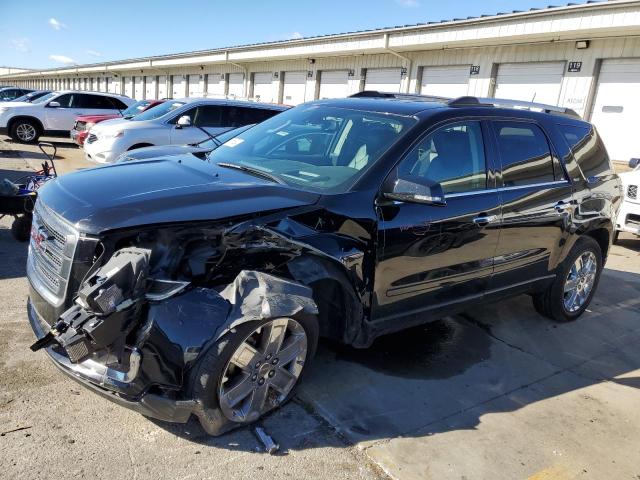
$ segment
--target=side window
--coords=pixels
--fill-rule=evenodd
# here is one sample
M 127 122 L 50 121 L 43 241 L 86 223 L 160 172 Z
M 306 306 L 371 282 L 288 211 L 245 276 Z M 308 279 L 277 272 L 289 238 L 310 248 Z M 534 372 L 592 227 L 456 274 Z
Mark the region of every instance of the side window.
M 185 111 L 175 116 L 170 120 L 167 122 L 170 124 L 176 124 L 179 118 L 183 116 L 190 116 L 192 123 L 195 121 L 196 114 L 197 110 L 197 108 L 192 108 L 190 109 Z
M 502 122 L 496 121 L 494 125 L 496 129 L 498 148 L 502 165 L 502 173 L 503 185 L 507 187 L 514 186 L 522 186 L 555 181 L 553 159 L 548 142 L 543 132 L 537 125 L 519 122 Z
M 583 173 L 585 178 L 596 176 L 606 173 L 610 173 L 612 169 L 608 155 L 601 139 L 593 128 L 570 125 L 564 125 L 560 124 L 556 125 L 562 134 L 571 150 L 575 159 Z
M 101 96 L 101 97 L 106 104 L 104 108 L 113 109 L 124 110 L 128 108 L 128 105 L 127 105 L 119 99 L 112 97 Z
M 202 106 L 198 107 L 196 116 L 195 120 L 192 116 L 192 119 L 194 125 L 205 127 L 217 127 L 221 126 L 221 109 L 219 106 L 209 105 Z
M 401 163 L 399 167 L 399 178 L 410 181 L 414 177 L 429 181 L 440 183 L 445 193 L 459 193 L 487 189 L 487 172 L 484 145 L 480 122 L 474 121 L 466 121 L 445 126 L 437 130 L 423 139 L 407 156 Z
M 61 95 L 51 101 L 53 101 L 58 102 L 62 108 L 68 108 L 72 106 L 73 94 L 63 94 L 65 95 Z

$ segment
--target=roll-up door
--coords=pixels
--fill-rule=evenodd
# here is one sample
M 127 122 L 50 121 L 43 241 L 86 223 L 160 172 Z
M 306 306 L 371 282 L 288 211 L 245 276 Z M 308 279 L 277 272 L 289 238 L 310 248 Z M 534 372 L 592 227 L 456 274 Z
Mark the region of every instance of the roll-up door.
M 349 91 L 348 84 L 348 71 L 322 71 L 320 75 L 320 82 L 319 97 L 320 99 L 327 98 L 343 98 L 347 96 Z
M 640 138 L 638 127 L 640 116 L 640 59 L 613 59 L 603 61 L 598 82 L 591 121 L 595 124 L 606 145 L 610 158 L 614 160 L 627 162 L 632 158 L 640 157 Z
M 167 77 L 166 75 L 162 75 L 158 77 L 158 99 L 163 99 L 168 97 L 167 90 Z
M 462 66 L 424 67 L 423 70 L 421 85 L 421 93 L 425 95 L 429 95 L 453 98 L 457 98 L 468 94 L 468 88 L 470 72 L 470 65 L 464 65 Z
M 383 69 L 366 69 L 365 90 L 371 90 L 383 92 L 391 92 L 395 93 L 400 92 L 401 74 L 401 70 L 398 68 L 394 69 L 388 68 Z
M 131 77 L 124 77 L 124 94 L 132 99 L 134 95 L 133 86 L 133 78 Z
M 176 99 L 180 98 L 184 98 L 186 93 L 186 78 L 182 75 L 174 75 L 172 78 L 172 98 Z
M 564 70 L 564 62 L 540 62 L 538 63 L 511 63 L 499 65 L 496 81 L 495 98 L 529 101 L 553 105 L 558 105 Z
M 225 84 L 224 83 L 225 75 L 217 73 L 212 73 L 207 76 L 207 97 L 220 97 L 224 95 Z
M 244 75 L 241 73 L 233 73 L 229 75 L 228 95 L 238 97 L 244 97 Z
M 156 99 L 156 77 L 154 76 L 146 76 L 145 81 L 145 99 L 153 100 Z
M 296 105 L 305 102 L 307 76 L 307 72 L 284 72 L 283 98 L 282 102 L 287 105 Z
M 274 93 L 275 89 L 273 83 L 273 73 L 269 72 L 260 72 L 258 73 L 254 73 L 253 96 L 255 98 L 262 102 L 276 102 L 277 98 L 274 99 Z
M 141 76 L 137 76 L 135 77 L 134 78 L 134 97 L 136 100 L 140 100 L 144 98 L 143 85 L 142 78 Z
M 198 74 L 192 74 L 188 76 L 188 97 L 202 97 L 204 94 L 204 78 L 199 78 L 202 77 Z

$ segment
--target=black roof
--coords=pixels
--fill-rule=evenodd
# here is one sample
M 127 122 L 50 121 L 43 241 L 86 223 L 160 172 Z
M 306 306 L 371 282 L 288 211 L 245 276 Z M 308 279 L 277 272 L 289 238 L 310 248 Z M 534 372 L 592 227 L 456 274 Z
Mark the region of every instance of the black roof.
M 333 107 L 368 111 L 379 113 L 386 113 L 405 116 L 412 116 L 422 111 L 432 109 L 445 107 L 446 105 L 442 102 L 418 100 L 414 99 L 404 99 L 381 97 L 353 97 L 351 98 L 327 99 L 318 100 L 308 103 L 311 104 L 333 106 Z

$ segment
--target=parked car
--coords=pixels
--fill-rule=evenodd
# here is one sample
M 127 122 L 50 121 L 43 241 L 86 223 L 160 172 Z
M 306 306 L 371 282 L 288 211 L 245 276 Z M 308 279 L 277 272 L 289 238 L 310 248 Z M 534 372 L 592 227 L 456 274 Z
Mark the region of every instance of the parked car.
M 25 94 L 10 101 L 13 102 L 22 102 L 31 103 L 47 94 L 52 92 L 49 90 L 36 90 Z
M 211 137 L 198 143 L 185 145 L 171 145 L 144 147 L 125 152 L 116 159 L 116 162 L 121 162 L 139 160 L 162 157 L 179 156 L 183 154 L 191 154 L 200 158 L 204 158 L 212 151 L 255 125 L 246 125 L 222 133 Z
M 27 271 L 31 287 L 27 313 L 38 340 L 31 349 L 44 348 L 61 370 L 103 397 L 151 417 L 184 423 L 194 414 L 209 434 L 218 434 L 254 421 L 288 400 L 314 355 L 319 335 L 356 347 L 367 347 L 379 336 L 522 293 L 532 294 L 536 310 L 560 323 L 578 318 L 592 301 L 608 253 L 614 227 L 612 216 L 620 204 L 620 184 L 596 129 L 568 110 L 513 101 L 518 108 L 500 108 L 472 97 L 436 102 L 413 96 L 392 95 L 388 98 L 356 98 L 323 100 L 300 105 L 252 127 L 211 152 L 204 162 L 190 154 L 122 163 L 65 175 L 42 187 L 35 210 Z
M 640 195 L 638 191 L 640 184 L 640 159 L 635 158 L 629 161 L 629 167 L 633 170 L 619 174 L 622 183 L 623 197 L 622 205 L 617 217 L 614 241 L 617 241 L 620 232 L 627 232 L 640 236 Z
M 87 160 L 98 163 L 112 163 L 124 152 L 144 147 L 175 144 L 180 145 L 197 143 L 207 139 L 211 135 L 215 135 L 242 125 L 258 123 L 288 108 L 284 106 L 243 101 L 191 98 L 192 99 L 170 100 L 159 106 L 140 114 L 126 122 L 111 122 L 97 125 L 91 129 L 84 146 Z
M 24 143 L 32 143 L 37 141 L 41 135 L 68 137 L 76 119 L 79 115 L 110 114 L 116 114 L 134 103 L 133 99 L 120 95 L 105 93 L 66 90 L 54 92 L 43 96 L 32 102 L 13 102 L 0 106 L 0 134 L 9 135 L 14 141 Z
M 126 109 L 115 114 L 91 115 L 82 115 L 77 117 L 70 134 L 71 139 L 79 146 L 83 146 L 90 129 L 96 124 L 104 121 L 118 118 L 131 119 L 136 115 L 164 102 L 164 100 L 140 100 L 130 106 Z
M 15 99 L 33 91 L 33 90 L 16 87 L 8 87 L 0 89 L 0 102 L 3 102 L 15 100 Z

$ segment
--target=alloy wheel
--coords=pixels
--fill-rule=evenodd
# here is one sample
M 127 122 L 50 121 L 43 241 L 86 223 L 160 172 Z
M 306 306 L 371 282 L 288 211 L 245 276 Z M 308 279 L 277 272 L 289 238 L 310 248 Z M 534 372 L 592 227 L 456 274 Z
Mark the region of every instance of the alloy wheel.
M 578 311 L 586 302 L 592 290 L 595 283 L 598 265 L 596 257 L 594 253 L 590 251 L 586 251 L 579 256 L 571 267 L 566 278 L 564 288 L 564 307 L 567 312 L 574 313 Z
M 219 388 L 219 399 L 222 412 L 230 420 L 237 422 L 251 422 L 284 401 L 295 385 L 303 369 L 307 353 L 307 336 L 303 327 L 296 320 L 288 318 L 279 318 L 270 321 L 257 328 L 237 347 L 223 371 Z
M 16 134 L 19 139 L 24 142 L 30 142 L 36 137 L 37 133 L 35 128 L 30 124 L 24 123 L 26 124 L 19 124 L 16 129 Z

